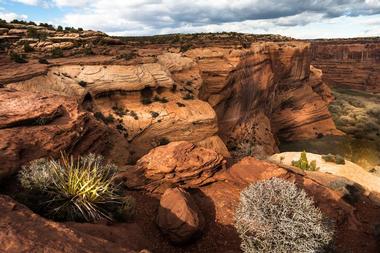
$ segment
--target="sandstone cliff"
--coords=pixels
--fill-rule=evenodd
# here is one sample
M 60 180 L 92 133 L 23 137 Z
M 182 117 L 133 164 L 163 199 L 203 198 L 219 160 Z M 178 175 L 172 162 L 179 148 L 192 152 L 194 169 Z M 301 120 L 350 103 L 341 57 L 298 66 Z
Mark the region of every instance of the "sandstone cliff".
M 321 135 L 340 134 L 336 129 L 327 107 L 328 103 L 331 99 L 330 89 L 322 82 L 320 70 L 310 67 L 309 44 L 300 42 L 274 43 L 268 42 L 253 44 L 250 50 L 245 52 L 236 66 L 226 79 L 225 84 L 213 95 L 207 96 L 209 101 L 216 109 L 219 121 L 221 137 L 231 146 L 235 147 L 247 141 L 253 146 L 262 147 L 258 152 L 271 153 L 276 152 L 278 139 L 284 141 L 315 138 Z
M 66 97 L 54 95 L 41 95 L 36 93 L 0 88 L 0 159 L 1 163 L 0 172 L 0 179 L 13 173 L 19 169 L 25 163 L 38 158 L 52 156 L 59 156 L 61 151 L 76 155 L 91 152 L 99 153 L 106 155 L 116 162 L 122 163 L 128 160 L 128 144 L 117 131 L 107 128 L 104 124 L 100 123 L 90 114 L 81 110 L 75 100 L 69 99 Z
M 117 129 L 130 143 L 133 159 L 137 159 L 154 147 L 168 141 L 190 141 L 215 150 L 229 157 L 227 149 L 218 137 L 218 133 L 230 149 L 246 149 L 239 146 L 248 144 L 255 148 L 255 152 L 265 155 L 276 152 L 278 142 L 314 138 L 322 135 L 339 134 L 327 109 L 331 96 L 329 89 L 321 80 L 322 72 L 310 66 L 310 48 L 308 43 L 298 42 L 258 42 L 244 48 L 240 46 L 206 46 L 193 48 L 181 53 L 173 49 L 166 49 L 157 45 L 138 48 L 133 60 L 121 61 L 117 56 L 90 61 L 83 58 L 68 58 L 64 60 L 58 60 L 41 71 L 27 77 L 20 71 L 11 71 L 0 76 L 6 86 L 14 89 L 74 97 L 86 109 L 102 119 L 110 126 Z M 24 66 L 37 64 L 30 62 Z
M 322 70 L 324 74 L 324 79 L 329 85 L 333 85 L 356 89 L 379 93 L 380 91 L 380 44 L 378 38 L 365 38 L 361 39 L 333 40 L 319 40 L 311 41 L 312 47 L 312 64 Z

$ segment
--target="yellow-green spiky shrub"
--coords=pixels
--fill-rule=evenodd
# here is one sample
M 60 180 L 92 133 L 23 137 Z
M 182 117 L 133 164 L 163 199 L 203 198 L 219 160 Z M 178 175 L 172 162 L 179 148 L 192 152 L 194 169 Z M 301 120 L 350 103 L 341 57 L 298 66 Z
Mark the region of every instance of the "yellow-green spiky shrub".
M 46 216 L 57 220 L 76 221 L 84 221 L 91 222 L 103 219 L 113 220 L 113 212 L 123 207 L 124 203 L 119 193 L 119 186 L 112 182 L 117 169 L 114 165 L 104 163 L 103 157 L 90 154 L 76 159 L 62 155 L 61 160 L 47 160 L 49 159 L 38 160 L 23 168 L 19 175 L 20 182 L 24 188 L 41 195 L 43 208 L 38 208 L 44 211 Z

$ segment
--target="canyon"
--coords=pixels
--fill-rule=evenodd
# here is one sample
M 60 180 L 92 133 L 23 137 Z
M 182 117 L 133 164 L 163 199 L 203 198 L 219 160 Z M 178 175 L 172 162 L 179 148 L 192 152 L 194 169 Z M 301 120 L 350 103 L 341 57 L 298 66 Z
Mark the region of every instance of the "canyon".
M 377 93 L 380 92 L 379 82 L 380 82 L 379 66 L 380 60 L 380 51 L 379 38 L 356 38 L 358 39 L 324 40 L 315 40 L 311 41 L 312 60 L 312 64 L 323 71 L 324 80 L 331 85 Z
M 241 191 L 251 184 L 277 177 L 295 184 L 313 198 L 315 206 L 335 224 L 336 238 L 332 246 L 336 252 L 379 252 L 380 196 L 377 187 L 378 177 L 371 174 L 372 185 L 365 185 L 362 176 L 370 173 L 354 173 L 359 166 L 347 162 L 347 166 L 334 164 L 331 170 L 309 171 L 292 166 L 292 161 L 279 154 L 282 143 L 317 142 L 327 138 L 343 138 L 356 132 L 346 124 L 335 124 L 345 115 L 335 113 L 331 108 L 337 107 L 336 98 L 348 99 L 336 93 L 333 87 L 356 89 L 377 94 L 380 90 L 378 73 L 380 47 L 377 39 L 302 41 L 275 35 L 249 35 L 233 33 L 177 35 L 167 35 L 147 37 L 110 37 L 103 33 L 91 31 L 63 32 L 26 24 L 7 24 L 7 28 L 0 30 L 0 68 L 0 213 L 0 246 L 7 252 L 75 252 L 221 252 L 241 252 L 239 235 L 234 227 L 234 217 Z M 51 220 L 29 209 L 17 176 L 18 171 L 33 160 L 49 157 L 58 159 L 64 153 L 76 157 L 89 153 L 99 154 L 119 167 L 114 181 L 123 187 L 124 194 L 136 199 L 136 217 L 130 222 L 103 221 L 99 223 L 60 222 Z M 49 35 L 42 40 L 28 37 L 28 28 Z M 367 109 L 372 113 L 377 101 L 374 97 Z M 372 128 L 371 137 L 376 137 L 377 130 Z M 25 52 L 25 42 L 32 48 Z M 316 155 L 321 166 L 326 164 Z M 350 105 L 342 103 L 342 111 Z M 344 178 L 349 168 L 349 178 Z

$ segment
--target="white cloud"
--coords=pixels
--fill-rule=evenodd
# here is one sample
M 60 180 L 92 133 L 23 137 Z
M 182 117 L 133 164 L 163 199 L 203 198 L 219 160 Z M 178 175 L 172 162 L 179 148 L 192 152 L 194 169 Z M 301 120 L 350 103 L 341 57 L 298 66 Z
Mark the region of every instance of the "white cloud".
M 90 2 L 94 2 L 90 0 L 53 0 L 52 3 L 59 7 L 83 7 L 90 3 Z
M 261 0 L 221 0 L 215 1 L 195 0 L 66 0 L 11 0 L 31 5 L 35 5 L 52 8 L 59 8 L 67 13 L 56 19 L 53 23 L 67 26 L 82 27 L 88 29 L 101 30 L 110 34 L 129 35 L 142 35 L 181 32 L 204 32 L 231 31 L 257 33 L 275 33 L 302 38 L 308 36 L 315 37 L 340 35 L 344 33 L 349 34 L 358 34 L 376 33 L 377 18 L 380 17 L 380 0 Z M 376 19 L 366 22 L 362 17 Z M 328 27 L 335 31 L 331 35 Z M 361 20 L 361 24 L 354 20 Z M 342 23 L 342 19 L 347 21 Z
M 4 10 L 0 10 L 0 18 L 6 20 L 8 22 L 9 22 L 15 19 L 21 19 L 25 20 L 29 17 L 26 15 L 22 15 L 11 12 L 7 12 Z
M 35 6 L 39 4 L 41 2 L 38 0 L 13 0 L 11 1 L 22 3 L 28 5 L 33 5 Z

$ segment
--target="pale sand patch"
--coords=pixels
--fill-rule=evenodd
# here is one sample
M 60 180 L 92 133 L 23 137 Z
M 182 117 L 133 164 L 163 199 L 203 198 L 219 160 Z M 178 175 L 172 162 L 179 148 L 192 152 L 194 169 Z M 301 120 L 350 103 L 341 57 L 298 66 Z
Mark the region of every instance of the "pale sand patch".
M 344 177 L 363 186 L 367 190 L 371 192 L 376 192 L 380 193 L 380 177 L 374 175 L 368 172 L 358 165 L 346 160 L 346 164 L 342 165 L 324 161 L 321 155 L 311 153 L 307 153 L 307 158 L 309 161 L 316 160 L 317 166 L 321 169 L 318 171 L 326 173 L 330 173 L 337 176 Z M 293 160 L 299 160 L 301 152 L 285 152 L 272 155 L 269 160 L 286 165 L 291 165 Z M 283 158 L 281 161 L 281 156 Z

